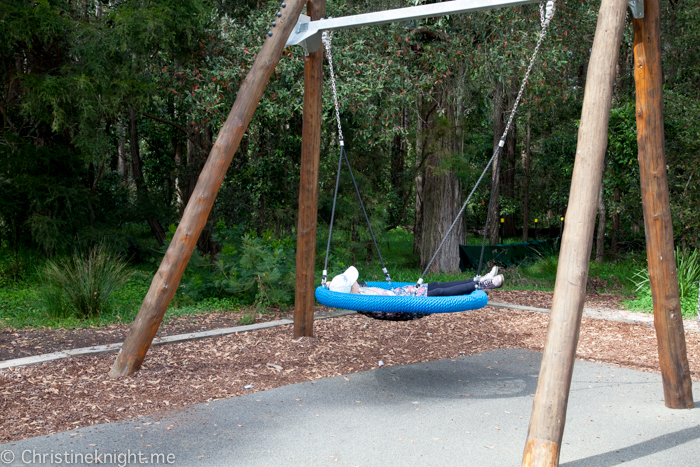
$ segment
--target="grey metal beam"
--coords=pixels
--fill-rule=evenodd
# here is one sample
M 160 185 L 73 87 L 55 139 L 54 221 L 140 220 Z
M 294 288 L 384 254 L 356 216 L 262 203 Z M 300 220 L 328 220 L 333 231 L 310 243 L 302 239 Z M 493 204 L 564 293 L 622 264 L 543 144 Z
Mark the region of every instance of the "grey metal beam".
M 313 21 L 306 15 L 300 15 L 298 22 L 288 40 L 286 46 L 301 44 L 305 49 L 307 54 L 317 50 L 321 42 L 321 32 L 365 26 L 387 24 L 395 22 L 415 20 L 444 16 L 450 14 L 493 9 L 540 2 L 540 0 L 452 0 L 433 4 L 423 5 L 336 18 L 331 18 Z M 633 18 L 643 18 L 643 0 L 628 0 Z
M 376 12 L 336 18 L 330 18 L 311 22 L 308 16 L 302 15 L 285 45 L 289 46 L 300 44 L 309 52 L 316 51 L 320 43 L 321 32 L 365 26 L 386 24 L 395 22 L 415 20 L 444 16 L 449 14 L 494 9 L 509 6 L 515 6 L 533 3 L 539 3 L 540 0 L 454 0 L 438 3 Z

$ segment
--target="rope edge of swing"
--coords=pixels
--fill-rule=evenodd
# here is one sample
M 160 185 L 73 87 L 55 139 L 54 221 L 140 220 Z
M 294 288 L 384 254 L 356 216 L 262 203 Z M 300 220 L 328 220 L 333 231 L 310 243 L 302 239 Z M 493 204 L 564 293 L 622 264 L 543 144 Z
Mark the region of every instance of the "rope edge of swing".
M 361 295 L 337 292 L 333 292 L 320 285 L 316 290 L 315 297 L 323 305 L 335 308 L 369 312 L 404 313 L 414 313 L 431 314 L 459 312 L 482 308 L 487 305 L 488 297 L 484 291 L 478 290 L 466 295 L 443 297 L 388 296 L 370 295 Z M 368 282 L 367 286 L 376 287 L 387 289 L 391 287 L 385 282 Z M 414 285 L 410 281 L 400 283 L 394 283 L 395 288 L 407 285 Z

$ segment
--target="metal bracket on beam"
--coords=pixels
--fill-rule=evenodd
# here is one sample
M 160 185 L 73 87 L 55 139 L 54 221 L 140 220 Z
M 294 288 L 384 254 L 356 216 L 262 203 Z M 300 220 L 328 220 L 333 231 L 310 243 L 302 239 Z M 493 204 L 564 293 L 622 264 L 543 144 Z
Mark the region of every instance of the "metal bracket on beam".
M 311 22 L 309 16 L 300 14 L 298 21 L 289 38 L 285 46 L 295 45 L 297 44 L 303 47 L 307 56 L 311 53 L 316 52 L 321 44 L 321 31 L 316 28 L 310 28 Z
M 634 19 L 639 19 L 644 18 L 644 0 L 628 0 L 628 4 L 631 10 L 632 15 Z
M 454 13 L 461 13 L 472 11 L 487 10 L 504 7 L 535 3 L 540 0 L 451 0 L 437 3 L 357 15 L 335 18 L 330 18 L 313 21 L 306 15 L 301 15 L 285 46 L 302 45 L 307 54 L 317 51 L 321 41 L 321 31 L 330 31 L 338 29 L 354 28 L 369 25 L 376 25 L 444 16 Z M 642 3 L 642 0 L 628 0 Z

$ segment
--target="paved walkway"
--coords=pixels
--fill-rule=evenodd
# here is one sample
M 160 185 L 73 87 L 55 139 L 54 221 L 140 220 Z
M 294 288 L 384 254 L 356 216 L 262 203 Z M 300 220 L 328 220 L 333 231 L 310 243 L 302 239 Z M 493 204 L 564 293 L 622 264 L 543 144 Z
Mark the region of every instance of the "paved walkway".
M 468 357 L 387 368 L 284 387 L 197 406 L 165 416 L 113 423 L 2 445 L 0 451 L 10 450 L 16 460 L 9 465 L 23 465 L 22 456 L 32 465 L 51 465 L 51 455 L 69 453 L 62 466 L 76 460 L 76 454 L 98 454 L 103 465 L 110 465 L 107 453 L 115 457 L 113 465 L 125 465 L 123 456 L 131 454 L 129 465 L 139 465 L 138 453 L 149 464 L 171 462 L 181 466 L 401 466 L 520 466 L 541 354 L 522 350 L 501 350 Z M 700 465 L 700 410 L 671 410 L 664 407 L 660 376 L 611 366 L 578 361 L 575 367 L 560 465 L 568 467 L 693 465 Z M 0 461 L 9 459 L 10 454 L 1 452 Z M 700 384 L 695 384 L 695 393 L 700 395 Z

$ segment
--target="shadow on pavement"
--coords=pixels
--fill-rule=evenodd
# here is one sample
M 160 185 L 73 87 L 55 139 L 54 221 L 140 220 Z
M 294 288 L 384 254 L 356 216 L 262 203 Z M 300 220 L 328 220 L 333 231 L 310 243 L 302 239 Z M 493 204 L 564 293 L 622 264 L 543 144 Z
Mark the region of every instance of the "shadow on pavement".
M 653 438 L 624 448 L 593 456 L 561 464 L 561 467 L 605 467 L 614 466 L 650 455 L 696 440 L 700 437 L 700 426 L 696 426 Z

